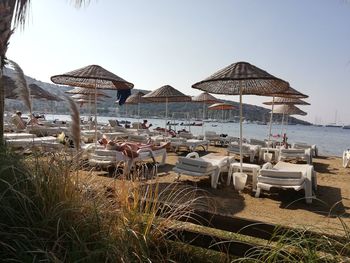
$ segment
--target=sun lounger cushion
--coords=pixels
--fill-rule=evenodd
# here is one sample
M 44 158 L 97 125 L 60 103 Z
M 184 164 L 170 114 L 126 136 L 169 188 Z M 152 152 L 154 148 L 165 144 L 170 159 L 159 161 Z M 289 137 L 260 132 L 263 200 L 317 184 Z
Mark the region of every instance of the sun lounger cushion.
M 180 169 L 193 172 L 202 173 L 207 173 L 213 171 L 215 168 L 212 164 L 207 162 L 203 160 L 197 160 L 190 158 L 183 157 L 179 157 L 179 160 L 177 165 L 175 166 L 179 169 Z

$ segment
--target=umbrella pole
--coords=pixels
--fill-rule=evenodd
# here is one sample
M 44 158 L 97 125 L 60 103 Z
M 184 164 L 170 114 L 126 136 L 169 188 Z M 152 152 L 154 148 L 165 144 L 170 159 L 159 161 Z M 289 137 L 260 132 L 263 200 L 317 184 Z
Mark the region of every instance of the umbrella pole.
M 273 95 L 273 97 L 272 106 L 270 118 L 269 129 L 268 139 L 267 152 L 269 151 L 269 147 L 271 139 L 272 124 L 273 120 L 274 103 L 275 98 Z
M 95 125 L 95 145 L 97 145 L 97 80 L 95 80 L 95 95 L 94 93 L 95 97 L 94 95 L 95 107 L 95 121 L 94 119 Z
M 167 130 L 167 123 L 168 109 L 168 97 L 166 97 L 166 102 L 165 117 L 165 130 Z
M 223 134 L 223 130 L 224 120 L 224 110 L 222 107 L 222 119 L 221 130 L 221 134 Z
M 281 137 L 283 137 L 283 133 L 284 119 L 284 112 L 282 115 L 281 129 Z
M 140 129 L 140 103 L 138 103 L 138 129 Z
M 90 121 L 91 119 L 91 94 L 89 94 L 89 106 L 88 104 L 89 108 L 89 119 L 88 117 L 89 123 L 89 128 L 91 131 L 92 127 L 92 122 Z
M 242 139 L 243 141 L 242 135 L 243 131 L 242 133 L 242 86 L 240 89 L 240 138 L 239 142 L 240 150 L 240 171 L 242 174 L 243 170 L 243 164 L 242 147 Z
M 202 134 L 204 137 L 204 126 L 205 112 L 205 104 L 203 101 L 203 111 L 202 126 Z
M 127 104 L 125 104 L 125 124 L 127 128 Z

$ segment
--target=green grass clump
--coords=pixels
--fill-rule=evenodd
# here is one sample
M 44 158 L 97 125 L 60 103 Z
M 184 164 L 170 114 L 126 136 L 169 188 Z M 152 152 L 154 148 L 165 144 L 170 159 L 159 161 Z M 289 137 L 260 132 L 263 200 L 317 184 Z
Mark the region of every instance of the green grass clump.
M 148 262 L 164 262 L 170 260 L 173 255 L 172 248 L 167 245 L 164 238 L 167 228 L 178 214 L 184 215 L 180 210 L 172 211 L 165 209 L 167 214 L 164 220 L 157 220 L 156 214 L 162 210 L 156 201 L 159 194 L 157 185 L 144 187 L 123 187 L 109 191 L 109 196 L 94 189 L 78 177 L 76 162 L 56 155 L 21 157 L 3 149 L 0 154 L 0 257 L 3 262 Z M 182 207 L 188 211 L 189 205 L 184 202 Z

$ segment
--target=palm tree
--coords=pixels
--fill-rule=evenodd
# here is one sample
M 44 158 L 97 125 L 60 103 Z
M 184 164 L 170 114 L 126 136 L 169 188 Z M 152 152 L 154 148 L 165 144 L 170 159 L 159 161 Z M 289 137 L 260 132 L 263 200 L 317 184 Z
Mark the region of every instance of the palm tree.
M 0 0 L 0 145 L 4 144 L 3 143 L 4 123 L 4 85 L 2 80 L 3 72 L 4 67 L 6 63 L 6 54 L 9 43 L 10 38 L 15 29 L 16 26 L 24 27 L 27 17 L 27 13 L 31 0 Z M 77 7 L 79 7 L 83 4 L 89 2 L 89 0 L 75 0 L 74 2 Z

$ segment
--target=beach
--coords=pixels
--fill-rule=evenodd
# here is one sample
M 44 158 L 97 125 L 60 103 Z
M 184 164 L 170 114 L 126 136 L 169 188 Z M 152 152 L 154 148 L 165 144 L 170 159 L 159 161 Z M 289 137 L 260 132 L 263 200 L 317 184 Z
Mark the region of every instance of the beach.
M 235 190 L 232 184 L 229 186 L 226 185 L 226 174 L 223 175 L 223 180 L 216 189 L 211 188 L 209 177 L 202 178 L 182 175 L 179 181 L 177 181 L 177 175 L 172 170 L 179 156 L 185 156 L 187 152 L 174 153 L 169 151 L 165 165 L 158 168 L 158 179 L 144 180 L 139 183 L 144 184 L 159 184 L 159 189 L 174 188 L 172 189 L 187 188 L 196 189 L 196 196 L 201 196 L 207 203 L 206 209 L 211 212 L 224 215 L 237 217 L 285 226 L 303 228 L 309 228 L 315 231 L 331 234 L 344 235 L 344 231 L 341 224 L 340 217 L 348 226 L 350 223 L 349 212 L 350 214 L 350 191 L 348 187 L 350 180 L 348 169 L 341 166 L 342 161 L 340 157 L 320 156 L 313 159 L 314 168 L 317 173 L 317 180 L 318 188 L 316 192 L 316 199 L 310 204 L 306 204 L 304 198 L 304 191 L 284 190 L 275 190 L 270 192 L 264 191 L 259 198 L 255 198 L 252 190 L 251 177 L 249 177 L 245 189 L 240 193 Z M 115 188 L 117 192 L 119 187 L 125 187 L 125 180 L 115 179 L 105 174 L 103 175 L 99 172 L 90 172 L 82 172 L 84 178 L 89 181 L 89 185 L 94 185 L 100 192 L 104 192 L 106 188 L 110 187 Z M 200 155 L 204 155 L 210 153 L 227 154 L 227 148 L 210 146 L 208 152 L 199 151 Z

